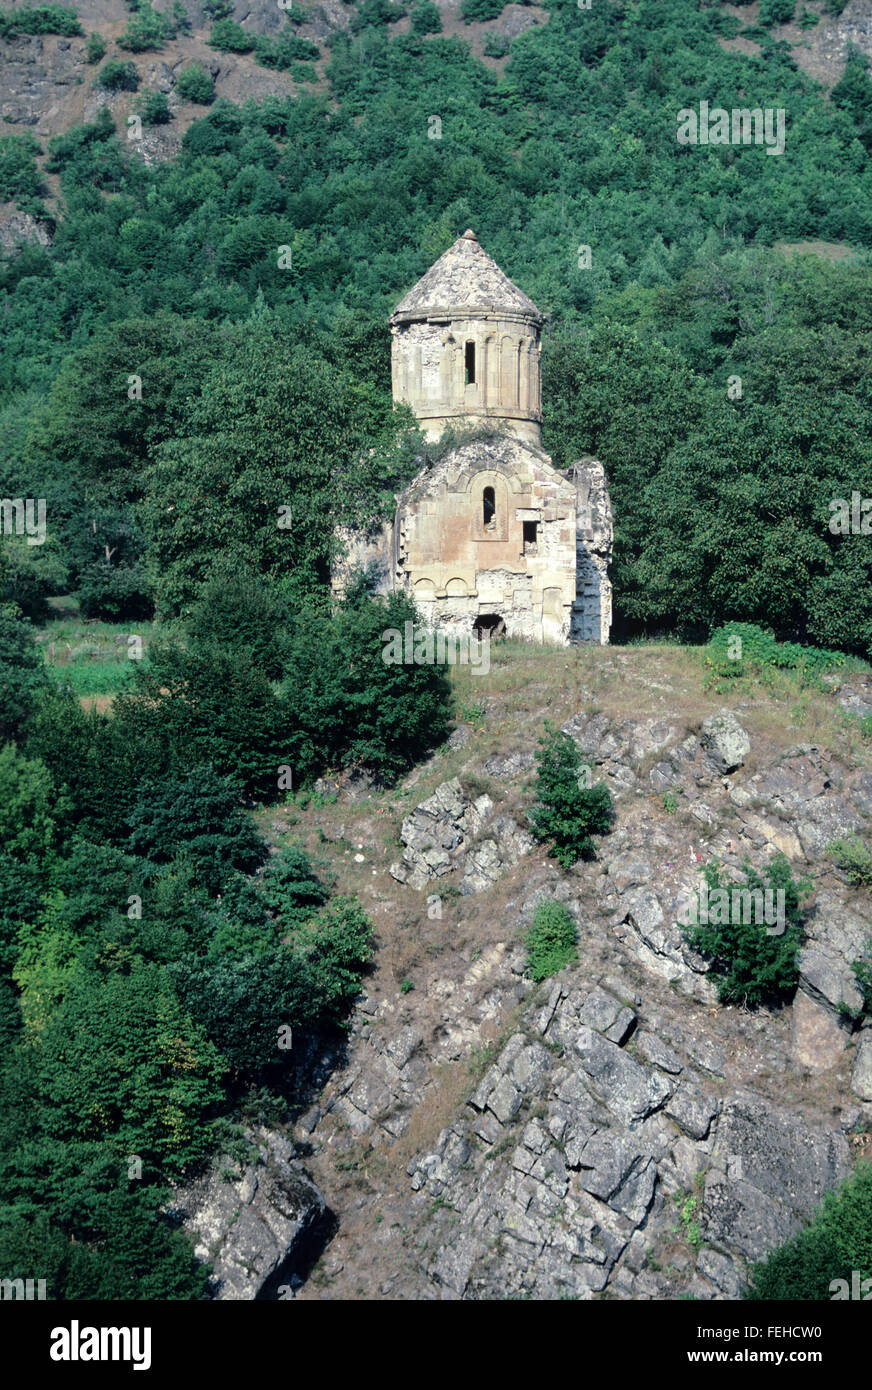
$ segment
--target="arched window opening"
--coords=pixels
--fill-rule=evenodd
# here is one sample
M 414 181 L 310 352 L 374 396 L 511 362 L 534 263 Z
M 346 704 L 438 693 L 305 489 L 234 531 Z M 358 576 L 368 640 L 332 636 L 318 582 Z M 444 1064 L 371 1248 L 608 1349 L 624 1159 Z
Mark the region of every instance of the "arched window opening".
M 493 487 L 488 486 L 483 489 L 483 524 L 486 529 L 494 529 L 496 522 L 495 492 Z
M 476 354 L 474 341 L 467 341 L 465 345 L 465 353 L 466 385 L 476 384 Z

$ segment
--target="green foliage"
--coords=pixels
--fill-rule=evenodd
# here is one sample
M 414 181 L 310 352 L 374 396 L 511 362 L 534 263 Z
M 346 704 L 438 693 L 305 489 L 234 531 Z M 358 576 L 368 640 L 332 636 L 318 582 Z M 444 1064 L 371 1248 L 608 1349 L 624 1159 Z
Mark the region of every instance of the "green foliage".
M 851 1298 L 853 1271 L 858 1271 L 861 1285 L 872 1276 L 872 1166 L 864 1162 L 836 1192 L 828 1192 L 809 1225 L 752 1268 L 746 1298 L 754 1300 L 815 1301 L 832 1300 L 840 1290 L 832 1286 L 836 1280 L 843 1280 L 842 1297 Z
M 419 35 L 424 35 L 430 33 L 440 33 L 442 29 L 442 21 L 438 7 L 430 0 L 419 0 L 419 3 L 414 4 L 410 12 L 411 26 L 411 33 Z
M 48 686 L 48 679 L 41 656 L 35 645 L 33 629 L 14 606 L 3 604 L 0 608 L 0 742 L 20 738 L 25 730 L 39 696 Z
M 182 1002 L 237 1073 L 253 1078 L 271 1066 L 285 1064 L 289 1053 L 279 1047 L 280 1029 L 301 1026 L 311 1021 L 317 1012 L 313 981 L 305 961 L 279 944 L 253 955 L 179 964 L 172 970 Z
M 175 89 L 177 95 L 183 100 L 203 105 L 209 105 L 214 101 L 215 95 L 214 85 L 210 74 L 198 63 L 190 63 L 182 68 L 177 77 Z
M 135 13 L 129 20 L 125 31 L 117 39 L 118 48 L 133 52 L 141 52 L 158 50 L 175 35 L 177 26 L 169 17 L 154 10 L 147 0 L 140 0 Z
M 93 32 L 88 35 L 86 46 L 86 59 L 89 64 L 94 65 L 100 62 L 105 55 L 107 48 L 107 44 L 105 38 L 98 33 Z
M 665 811 L 669 814 L 673 814 L 677 811 L 678 805 L 678 800 L 676 794 L 672 792 L 666 792 L 662 799 L 662 804 Z
M 55 4 L 48 4 L 26 9 L 4 10 L 0 12 L 0 39 L 8 39 L 23 34 L 57 34 L 67 36 L 81 36 L 83 32 L 75 11 L 70 8 Z
M 536 838 L 550 843 L 550 851 L 566 869 L 579 859 L 591 859 L 596 854 L 592 834 L 607 834 L 616 817 L 610 792 L 604 784 L 581 786 L 582 765 L 576 742 L 546 721 L 545 734 L 539 741 L 537 789 L 537 801 L 530 813 L 531 827 Z
M 450 728 L 450 688 L 442 666 L 435 663 L 407 664 L 384 661 L 384 633 L 391 629 L 403 634 L 405 622 L 419 623 L 416 606 L 405 594 L 395 594 L 386 599 L 370 598 L 363 587 L 351 591 L 332 617 L 312 611 L 299 618 L 282 695 L 285 705 L 294 711 L 294 727 L 289 734 L 290 760 L 303 782 L 327 766 L 354 766 L 370 769 L 390 781 L 446 738 Z
M 45 1130 L 54 1137 L 81 1140 L 110 1140 L 119 1155 L 136 1154 L 168 1173 L 177 1172 L 205 1158 L 211 1143 L 211 1118 L 224 1099 L 220 1083 L 226 1064 L 198 1025 L 190 1021 L 164 971 L 154 964 L 132 961 L 126 969 L 103 974 L 74 970 L 62 1002 L 26 1046 L 43 1101 Z
M 143 94 L 137 107 L 144 125 L 156 125 L 168 123 L 172 118 L 167 96 L 162 92 L 154 89 L 150 89 Z
M 271 858 L 258 882 L 258 892 L 263 901 L 276 916 L 283 929 L 290 930 L 308 920 L 327 902 L 327 891 L 318 879 L 305 853 L 295 846 L 288 846 Z
M 30 134 L 19 136 L 3 135 L 0 139 L 0 197 L 4 200 L 38 199 L 44 189 L 35 156 L 42 153 L 40 145 Z
M 352 18 L 351 27 L 353 33 L 358 33 L 362 30 L 369 28 L 379 28 L 397 20 L 407 12 L 402 4 L 396 4 L 391 0 L 358 0 L 355 13 Z
M 793 18 L 797 0 L 760 0 L 759 23 L 767 27 L 779 24 L 789 23 Z
M 795 991 L 798 980 L 798 955 L 804 938 L 802 901 L 811 888 L 810 879 L 794 880 L 790 864 L 783 855 L 777 855 L 766 868 L 764 878 L 745 860 L 741 890 L 783 893 L 783 931 L 776 930 L 781 924 L 754 921 L 755 910 L 734 910 L 732 894 L 737 885 L 722 879 L 720 866 L 715 860 L 705 867 L 704 876 L 709 889 L 709 920 L 683 927 L 684 936 L 692 948 L 711 960 L 711 976 L 717 987 L 720 1000 L 725 1003 L 741 1003 L 752 1007 L 769 1002 L 784 1002 Z M 727 912 L 722 910 L 712 895 L 715 890 L 722 890 L 729 895 Z M 779 900 L 774 895 L 770 901 L 776 907 Z
M 279 764 L 288 763 L 294 735 L 284 727 L 285 715 L 266 676 L 240 650 L 217 642 L 189 648 L 172 641 L 153 642 L 147 662 L 134 662 L 133 685 L 116 699 L 114 722 L 121 736 L 152 749 L 163 768 L 185 769 L 201 763 L 238 779 L 246 791 L 270 796 L 277 789 Z
M 558 972 L 577 958 L 578 929 L 565 904 L 549 901 L 537 904 L 531 925 L 525 935 L 524 940 L 527 950 L 527 969 L 533 979 L 539 982 Z
M 99 71 L 95 80 L 95 86 L 111 91 L 137 91 L 140 80 L 135 64 L 131 61 L 109 60 Z
M 841 652 L 777 641 L 772 631 L 752 624 L 731 622 L 721 626 L 712 633 L 706 649 L 705 664 L 718 677 L 739 677 L 764 671 L 768 668 L 799 671 L 806 676 L 813 676 L 845 665 L 845 656 Z
M 507 0 L 462 0 L 460 11 L 461 16 L 466 23 L 489 20 L 499 17 Z
M 354 897 L 334 897 L 316 917 L 296 929 L 291 938 L 292 944 L 310 970 L 318 1014 L 328 1021 L 339 1022 L 360 992 L 361 977 L 373 954 L 373 931 L 371 923 Z
M 243 29 L 241 25 L 229 18 L 222 18 L 214 24 L 208 41 L 210 46 L 220 51 L 243 54 L 251 52 L 255 46 L 255 39 Z
M 11 742 L 0 747 L 0 839 L 4 852 L 13 858 L 43 863 L 50 857 L 58 834 L 53 811 L 52 779 L 47 769 L 38 760 L 26 758 Z
M 203 587 L 198 600 L 187 615 L 185 627 L 192 646 L 199 649 L 221 646 L 238 655 L 272 680 L 278 679 L 284 670 L 293 631 L 293 620 L 291 606 L 279 589 L 265 585 L 251 570 L 235 568 L 218 571 Z
M 849 113 L 855 125 L 857 136 L 868 151 L 872 149 L 872 79 L 869 60 L 865 54 L 854 46 L 850 44 L 846 64 L 842 76 L 830 93 L 833 104 Z
M 231 869 L 252 873 L 266 858 L 266 846 L 240 803 L 239 787 L 232 779 L 204 766 L 182 777 L 168 777 L 158 782 L 143 781 L 129 815 L 131 851 L 157 865 L 180 860 L 192 866 L 198 881 L 209 893 L 219 892 Z
M 826 851 L 840 869 L 846 873 L 851 884 L 856 887 L 872 887 L 872 851 L 866 843 L 857 836 L 834 840 L 826 847 Z
M 485 38 L 483 49 L 484 56 L 495 58 L 503 58 L 509 53 L 511 46 L 511 40 L 504 36 L 495 34 L 488 34 Z
M 393 409 L 389 393 L 371 388 L 301 347 L 290 348 L 280 325 L 269 317 L 250 325 L 232 342 L 227 363 L 216 363 L 189 415 L 187 427 L 159 444 L 146 478 L 149 491 L 142 510 L 158 576 L 156 583 L 159 611 L 172 612 L 189 604 L 217 566 L 244 566 L 258 574 L 280 577 L 300 595 L 310 594 L 325 582 L 336 540 L 332 522 L 346 525 L 385 514 L 392 502 L 394 489 L 414 473 L 414 460 L 401 448 L 406 415 Z M 272 262 L 288 231 L 267 219 L 258 228 L 241 221 L 224 242 L 218 256 L 251 265 Z
M 276 39 L 268 36 L 258 36 L 254 43 L 256 59 L 259 64 L 273 69 L 293 71 L 299 63 L 318 59 L 321 55 L 317 45 L 285 28 Z

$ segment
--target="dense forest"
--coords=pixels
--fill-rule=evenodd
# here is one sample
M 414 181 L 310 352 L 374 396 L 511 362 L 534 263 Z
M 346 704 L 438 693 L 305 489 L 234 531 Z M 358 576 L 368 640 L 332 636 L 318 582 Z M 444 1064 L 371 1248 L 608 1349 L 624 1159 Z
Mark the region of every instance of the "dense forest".
M 186 83 L 203 109 L 173 162 L 144 164 L 106 111 L 42 146 L 30 134 L 0 137 L 0 195 L 51 229 L 50 245 L 28 244 L 1 263 L 0 496 L 46 499 L 46 543 L 4 535 L 0 559 L 0 1032 L 3 1036 L 0 1266 L 48 1278 L 52 1297 L 192 1298 L 204 1295 L 206 1276 L 184 1239 L 156 1217 L 169 1182 L 233 1139 L 240 1105 L 257 1113 L 288 1089 L 276 1022 L 320 1030 L 339 1025 L 372 950 L 370 926 L 356 902 L 333 895 L 298 850 L 270 857 L 249 808 L 279 795 L 281 767 L 306 784 L 327 767 L 367 765 L 389 781 L 447 734 L 449 690 L 439 669 L 384 667 L 375 638 L 387 619 L 362 582 L 335 608 L 326 591 L 336 525 L 383 517 L 426 449 L 407 411 L 391 405 L 388 312 L 465 227 L 548 315 L 543 344 L 544 443 L 560 468 L 589 452 L 605 463 L 616 520 L 614 583 L 617 638 L 663 633 L 696 641 L 727 620 L 766 624 L 781 637 L 867 656 L 872 652 L 872 572 L 864 536 L 830 532 L 831 499 L 872 494 L 872 78 L 857 51 L 829 95 L 803 73 L 771 27 L 795 7 L 763 2 L 751 54 L 723 48 L 743 22 L 705 0 L 546 0 L 548 20 L 504 44 L 505 70 L 488 69 L 423 0 L 412 7 L 409 33 L 388 28 L 407 9 L 388 0 L 360 0 L 352 27 L 325 44 L 327 91 L 308 91 L 238 107 L 213 97 L 201 71 Z M 32 639 L 57 594 L 74 594 L 85 616 L 165 625 L 109 715 L 90 712 L 45 668 Z M 677 111 L 700 102 L 785 109 L 787 149 L 682 146 L 675 140 Z M 5 16 L 0 33 L 84 34 L 74 15 L 46 5 L 38 21 Z M 287 69 L 315 56 L 289 17 L 284 41 L 259 46 L 258 61 Z M 244 52 L 245 32 L 216 5 L 214 46 Z M 158 49 L 166 33 L 140 4 L 131 19 L 136 42 Z M 500 0 L 465 0 L 468 19 L 499 15 Z M 396 597 L 387 622 L 400 627 L 414 609 Z M 790 254 L 780 243 L 821 242 L 823 254 Z M 104 88 L 127 80 L 109 57 Z

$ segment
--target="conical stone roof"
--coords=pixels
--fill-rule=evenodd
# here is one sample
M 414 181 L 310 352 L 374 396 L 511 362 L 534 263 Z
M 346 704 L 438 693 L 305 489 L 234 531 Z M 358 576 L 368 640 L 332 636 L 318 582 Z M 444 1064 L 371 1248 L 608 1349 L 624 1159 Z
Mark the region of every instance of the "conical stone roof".
M 392 324 L 447 314 L 453 316 L 474 316 L 478 312 L 485 314 L 503 314 L 511 318 L 520 317 L 541 324 L 543 316 L 536 306 L 504 273 L 480 245 L 473 231 L 468 229 L 434 264 L 398 304 L 390 318 Z

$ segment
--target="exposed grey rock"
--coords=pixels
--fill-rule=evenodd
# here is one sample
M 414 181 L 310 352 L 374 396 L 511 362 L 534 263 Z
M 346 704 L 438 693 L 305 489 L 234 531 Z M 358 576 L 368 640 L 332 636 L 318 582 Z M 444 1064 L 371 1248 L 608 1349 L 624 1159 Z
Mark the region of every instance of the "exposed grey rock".
M 632 1032 L 636 1022 L 636 1014 L 598 986 L 586 998 L 578 1014 L 578 1020 L 583 1024 L 601 1033 L 618 1045 L 623 1045 Z
M 405 847 L 401 863 L 391 867 L 390 872 L 398 881 L 408 882 L 411 887 L 421 889 L 432 879 L 449 873 L 454 866 L 452 854 L 466 846 L 480 830 L 492 809 L 493 803 L 485 794 L 473 801 L 464 794 L 459 778 L 440 785 L 431 797 L 422 802 L 402 823 L 401 839 Z
M 743 765 L 751 748 L 750 738 L 731 710 L 723 707 L 715 714 L 708 717 L 702 724 L 701 745 L 722 773 L 731 773 Z
M 460 891 L 466 895 L 484 891 L 499 879 L 507 867 L 515 865 L 523 856 L 530 853 L 535 846 L 532 836 L 511 817 L 499 817 L 492 822 L 492 836 L 478 842 L 468 853 Z
M 522 1101 L 521 1093 L 511 1080 L 506 1076 L 501 1076 L 497 1084 L 489 1095 L 487 1103 L 488 1107 L 500 1122 L 504 1124 L 515 1115 L 520 1108 Z
M 718 1113 L 719 1105 L 717 1099 L 704 1094 L 697 1088 L 682 1084 L 666 1103 L 665 1112 L 674 1119 L 685 1132 L 693 1139 L 704 1139 L 708 1134 L 713 1120 Z
M 850 804 L 842 797 L 835 795 L 817 797 L 805 803 L 796 827 L 798 836 L 807 854 L 821 854 L 832 840 L 852 835 L 862 827 L 862 819 Z
M 742 1298 L 746 1281 L 735 1262 L 719 1251 L 709 1248 L 701 1250 L 697 1263 L 697 1268 L 708 1279 L 729 1299 L 737 1300 Z
M 810 1218 L 825 1192 L 846 1176 L 851 1165 L 848 1144 L 840 1134 L 811 1128 L 798 1114 L 776 1108 L 758 1096 L 740 1092 L 725 1102 L 720 1116 L 705 1193 L 704 1214 L 707 1237 L 755 1260 L 762 1257 Z
M 822 943 L 815 942 L 804 946 L 799 955 L 800 983 L 810 997 L 828 1008 L 838 1016 L 843 1008 L 855 1011 L 862 1007 L 862 998 L 849 962 L 835 950 Z
M 636 1033 L 634 1040 L 636 1056 L 662 1071 L 673 1074 L 679 1074 L 683 1069 L 683 1065 L 677 1053 L 666 1045 L 656 1034 L 645 1030 L 641 1030 Z
M 864 1028 L 860 1033 L 857 1043 L 851 1082 L 852 1091 L 862 1100 L 872 1102 L 872 1029 Z
M 611 1130 L 594 1135 L 587 1141 L 580 1155 L 580 1169 L 579 1180 L 582 1187 L 605 1202 L 617 1191 L 636 1163 L 638 1156 L 636 1145 Z
M 812 1071 L 826 1071 L 837 1065 L 848 1043 L 848 1035 L 831 1011 L 812 998 L 801 988 L 796 992 L 791 1009 L 791 1055 L 797 1064 Z
M 631 887 L 641 887 L 650 881 L 652 870 L 650 861 L 643 855 L 631 850 L 618 855 L 607 863 L 607 870 L 617 892 L 621 894 Z
M 606 1107 L 628 1125 L 640 1120 L 662 1105 L 671 1092 L 671 1087 L 665 1078 L 655 1071 L 649 1072 L 617 1046 L 589 1028 L 581 1027 L 575 1042 L 575 1048 L 583 1068 Z
M 244 1166 L 239 1176 L 230 1182 L 222 1178 L 228 1159 L 217 1159 L 205 1175 L 173 1190 L 168 1208 L 195 1240 L 195 1255 L 212 1264 L 215 1297 L 220 1300 L 250 1300 L 278 1292 L 274 1287 L 281 1278 L 290 1283 L 294 1259 L 303 1241 L 322 1218 L 326 1209 L 323 1197 L 296 1161 L 294 1146 L 277 1132 L 258 1129 L 247 1134 L 256 1145 L 259 1159 Z

